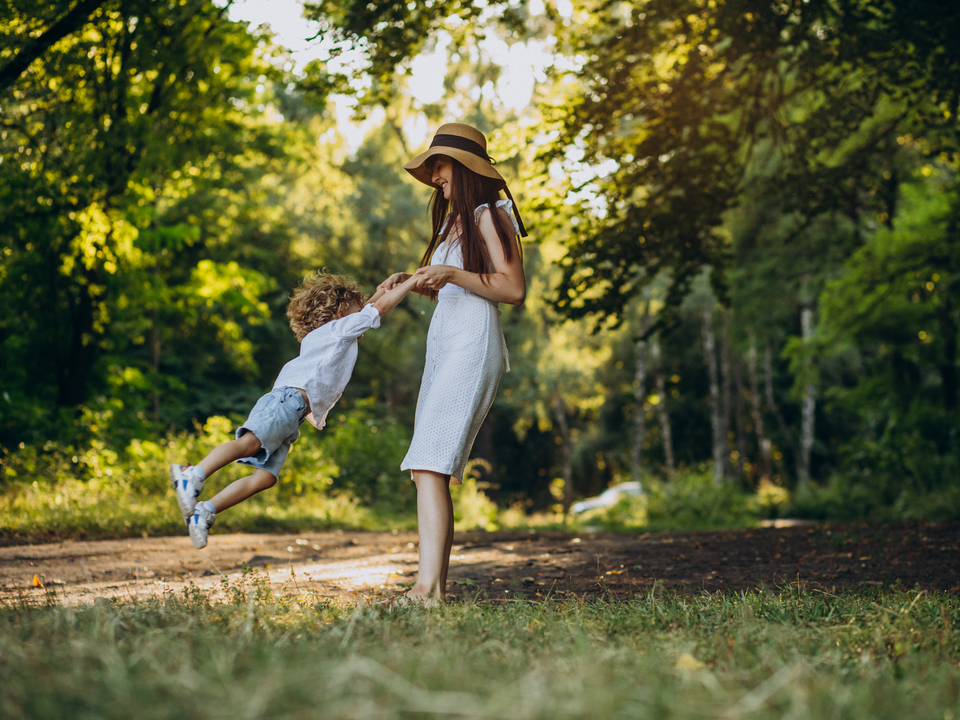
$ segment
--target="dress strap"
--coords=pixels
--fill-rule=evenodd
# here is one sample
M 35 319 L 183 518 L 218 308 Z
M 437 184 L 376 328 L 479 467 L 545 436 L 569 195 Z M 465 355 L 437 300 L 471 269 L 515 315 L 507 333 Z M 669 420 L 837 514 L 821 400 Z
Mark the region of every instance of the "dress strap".
M 496 204 L 497 208 L 503 209 L 508 213 L 515 228 L 515 231 L 518 235 L 521 231 L 521 228 L 515 216 L 511 211 L 513 204 L 512 200 L 507 199 L 497 201 Z M 484 203 L 477 207 L 475 211 L 475 220 L 479 223 L 480 217 L 485 209 L 489 208 L 489 203 Z

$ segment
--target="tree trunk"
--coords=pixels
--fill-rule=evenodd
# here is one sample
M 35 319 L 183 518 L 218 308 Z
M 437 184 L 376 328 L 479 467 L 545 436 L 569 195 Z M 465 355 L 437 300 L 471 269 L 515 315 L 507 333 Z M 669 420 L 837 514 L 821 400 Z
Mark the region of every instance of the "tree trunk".
M 713 308 L 711 303 L 705 307 L 703 313 L 703 326 L 704 348 L 707 359 L 709 379 L 712 437 L 712 451 L 714 463 L 714 478 L 717 485 L 722 484 L 724 472 L 724 448 L 727 440 L 723 436 L 723 426 L 721 418 L 721 412 L 717 362 L 716 358 L 712 316 Z
M 731 460 L 730 445 L 730 420 L 733 410 L 732 387 L 732 378 L 729 343 L 729 323 L 730 311 L 721 309 L 722 323 L 722 332 L 720 340 L 720 368 L 722 405 L 721 422 L 721 436 L 723 440 L 723 459 L 724 475 L 729 478 L 734 476 L 736 467 Z
M 481 458 L 489 462 L 493 469 L 495 466 L 495 444 L 493 440 L 492 423 L 489 414 L 482 424 L 478 432 L 473 446 L 472 457 L 477 458 Z
M 744 390 L 742 374 L 742 360 L 738 357 L 733 364 L 735 399 L 734 407 L 735 419 L 734 423 L 737 456 L 735 465 L 738 475 L 742 477 L 747 458 L 744 401 Z
M 57 404 L 62 407 L 74 407 L 84 402 L 87 398 L 88 386 L 96 355 L 96 337 L 94 331 L 95 302 L 90 292 L 91 286 L 95 285 L 96 277 L 91 273 L 86 273 L 86 284 L 77 285 L 78 297 L 74 299 L 70 314 L 70 335 L 69 352 L 63 362 L 64 370 L 61 376 L 58 391 Z
M 958 392 L 957 354 L 958 344 L 958 328 L 953 315 L 953 305 L 945 295 L 938 312 L 938 317 L 944 350 L 943 359 L 939 368 L 944 406 L 948 413 L 955 413 L 958 407 Z
M 153 422 L 158 425 L 160 421 L 160 394 L 157 385 L 159 377 L 160 351 L 161 351 L 158 310 L 155 306 L 151 311 L 150 347 L 151 353 L 151 364 L 153 372 L 152 408 Z
M 772 363 L 772 349 L 769 339 L 765 345 L 764 362 L 765 384 L 765 393 L 768 407 L 777 420 L 783 437 L 793 451 L 797 451 L 796 445 L 777 404 L 775 402 L 774 397 Z
M 757 442 L 760 453 L 760 465 L 762 477 L 769 480 L 772 475 L 771 450 L 771 444 L 764 431 L 763 417 L 761 405 L 761 400 L 757 378 L 757 354 L 755 337 L 751 335 L 751 342 L 748 354 L 748 370 L 750 386 L 750 392 L 751 410 Z
M 675 469 L 675 462 L 673 450 L 671 425 L 667 408 L 666 393 L 659 338 L 658 334 L 651 340 L 651 349 L 655 371 L 655 384 L 660 401 L 657 407 L 665 462 L 669 477 L 673 476 Z
M 802 405 L 801 434 L 800 448 L 797 458 L 797 464 L 798 486 L 804 486 L 810 482 L 810 457 L 814 440 L 815 388 L 813 381 L 808 377 L 804 390 Z M 805 343 L 809 342 L 813 332 L 813 311 L 811 307 L 805 305 L 801 311 L 801 327 L 802 337 Z M 807 359 L 805 364 L 809 365 L 811 360 Z
M 897 210 L 897 201 L 899 193 L 899 174 L 896 168 L 892 168 L 887 182 L 882 185 L 882 192 L 883 200 L 886 206 L 886 218 L 884 222 L 888 229 L 892 230 L 894 226 L 894 220 Z
M 647 359 L 647 342 L 644 338 L 649 316 L 649 300 L 645 305 L 641 319 L 639 337 L 637 341 L 637 355 L 634 384 L 634 428 L 631 455 L 631 479 L 639 482 L 641 473 L 643 446 L 645 433 L 645 411 Z
M 565 409 L 559 389 L 555 393 L 553 403 L 553 412 L 555 421 L 560 431 L 562 440 L 561 451 L 561 474 L 564 485 L 563 490 L 563 499 L 564 515 L 568 514 L 572 501 L 573 496 L 572 473 L 572 456 L 570 444 L 570 433 Z

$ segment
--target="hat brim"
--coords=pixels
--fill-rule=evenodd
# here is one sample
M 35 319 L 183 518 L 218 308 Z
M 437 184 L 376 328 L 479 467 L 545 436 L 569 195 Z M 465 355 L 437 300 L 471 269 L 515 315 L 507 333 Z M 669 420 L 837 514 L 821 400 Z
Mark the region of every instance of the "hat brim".
M 432 157 L 444 155 L 455 159 L 472 171 L 482 176 L 497 180 L 505 187 L 506 181 L 489 162 L 466 150 L 445 146 L 435 146 L 418 155 L 403 165 L 404 169 L 420 182 L 433 188 L 437 187 L 432 180 L 432 171 L 428 166 L 427 161 Z

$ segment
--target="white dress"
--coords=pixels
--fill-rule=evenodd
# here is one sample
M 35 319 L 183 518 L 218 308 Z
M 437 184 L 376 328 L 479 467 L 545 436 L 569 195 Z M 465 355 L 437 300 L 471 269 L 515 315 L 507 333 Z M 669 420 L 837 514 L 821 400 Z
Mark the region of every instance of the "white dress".
M 413 439 L 400 470 L 424 470 L 450 475 L 450 484 L 460 484 L 476 436 L 493 402 L 504 365 L 509 372 L 509 362 L 499 318 L 500 312 L 497 303 L 453 284 L 448 284 L 440 290 L 427 337 L 426 360 L 417 407 Z M 448 239 L 437 248 L 431 259 L 431 265 L 449 265 L 463 269 L 462 255 L 459 243 Z M 511 201 L 502 199 L 496 206 L 510 211 Z M 484 204 L 476 209 L 477 220 L 488 206 Z M 515 228 L 519 232 L 516 221 L 511 215 Z

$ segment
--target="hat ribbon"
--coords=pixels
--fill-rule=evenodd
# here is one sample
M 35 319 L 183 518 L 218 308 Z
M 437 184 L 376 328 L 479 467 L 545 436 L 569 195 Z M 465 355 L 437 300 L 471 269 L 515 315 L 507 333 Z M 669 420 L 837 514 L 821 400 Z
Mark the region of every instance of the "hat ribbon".
M 451 147 L 467 151 L 493 164 L 496 162 L 490 157 L 489 157 L 484 148 L 478 143 L 470 139 L 455 135 L 445 134 L 436 134 L 431 143 L 430 147 Z

